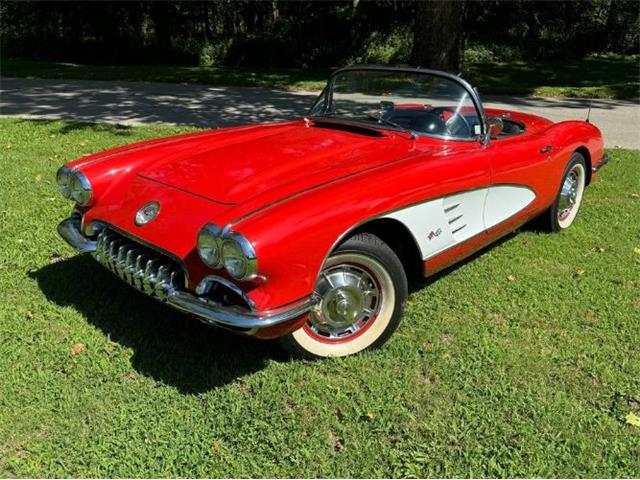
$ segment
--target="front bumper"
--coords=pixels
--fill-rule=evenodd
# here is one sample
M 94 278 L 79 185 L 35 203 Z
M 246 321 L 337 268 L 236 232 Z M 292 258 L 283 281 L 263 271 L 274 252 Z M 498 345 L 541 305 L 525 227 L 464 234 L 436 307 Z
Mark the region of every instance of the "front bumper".
M 97 240 L 86 237 L 81 230 L 81 216 L 79 212 L 74 212 L 71 217 L 61 222 L 58 226 L 59 235 L 73 247 L 83 253 L 91 253 L 95 259 L 133 287 L 182 311 L 191 314 L 206 323 L 252 334 L 259 330 L 274 327 L 297 319 L 306 313 L 318 303 L 314 295 L 285 306 L 269 310 L 257 311 L 239 288 L 224 278 L 213 276 L 206 277 L 199 283 L 195 294 L 181 288 L 176 288 L 173 277 L 169 278 L 163 267 L 155 267 L 145 254 L 136 256 L 145 258 L 141 261 L 134 262 L 137 252 L 137 245 L 131 240 L 132 247 L 121 241 L 115 247 L 108 237 L 98 236 Z M 211 297 L 217 288 L 232 290 L 237 296 L 245 299 L 250 308 L 233 305 L 223 305 Z

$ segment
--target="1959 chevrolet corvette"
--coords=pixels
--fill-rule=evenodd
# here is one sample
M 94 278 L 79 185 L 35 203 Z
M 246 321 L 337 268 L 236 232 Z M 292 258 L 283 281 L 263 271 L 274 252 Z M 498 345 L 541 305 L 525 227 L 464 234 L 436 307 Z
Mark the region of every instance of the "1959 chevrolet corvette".
M 82 252 L 87 252 L 131 286 L 205 322 L 262 338 L 277 338 L 296 356 L 310 358 L 345 356 L 382 345 L 396 329 L 404 312 L 409 279 L 441 270 L 537 217 L 551 232 L 568 228 L 576 217 L 585 189 L 607 161 L 600 131 L 587 121 L 553 122 L 535 115 L 484 108 L 476 90 L 460 77 L 427 69 L 356 66 L 335 71 L 305 119 L 204 131 L 141 142 L 88 156 L 66 164 L 57 173 L 60 193 L 76 203 L 72 215 L 57 227 L 61 237 Z

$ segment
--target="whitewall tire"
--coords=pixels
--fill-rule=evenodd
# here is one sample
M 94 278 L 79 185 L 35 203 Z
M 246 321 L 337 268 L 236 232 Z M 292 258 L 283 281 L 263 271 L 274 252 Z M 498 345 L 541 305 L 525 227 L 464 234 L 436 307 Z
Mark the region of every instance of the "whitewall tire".
M 307 322 L 299 329 L 281 338 L 282 345 L 296 357 L 311 359 L 330 357 L 343 357 L 382 345 L 396 329 L 402 316 L 407 296 L 407 279 L 400 260 L 389 246 L 372 234 L 365 233 L 355 235 L 338 247 L 326 260 L 317 279 L 314 291 L 321 301 L 309 314 Z

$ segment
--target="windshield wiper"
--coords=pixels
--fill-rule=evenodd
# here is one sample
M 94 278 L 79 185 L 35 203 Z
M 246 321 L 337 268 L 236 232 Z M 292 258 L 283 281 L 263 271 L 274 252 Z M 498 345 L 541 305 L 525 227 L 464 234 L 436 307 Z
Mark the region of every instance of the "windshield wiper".
M 382 116 L 377 116 L 373 114 L 368 114 L 367 117 L 371 119 L 375 120 L 379 123 L 385 124 L 393 127 L 401 131 L 410 135 L 413 141 L 418 135 L 412 130 L 408 129 L 397 123 L 387 119 Z

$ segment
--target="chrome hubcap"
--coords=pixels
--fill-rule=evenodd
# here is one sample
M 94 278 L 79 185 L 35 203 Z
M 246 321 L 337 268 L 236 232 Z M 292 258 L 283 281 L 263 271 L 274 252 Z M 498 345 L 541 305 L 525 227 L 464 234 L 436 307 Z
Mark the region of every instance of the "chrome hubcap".
M 567 218 L 575 207 L 577 200 L 579 184 L 581 180 L 581 172 L 576 166 L 568 174 L 562 186 L 558 207 L 558 217 L 561 221 Z
M 342 339 L 356 334 L 360 331 L 379 314 L 382 304 L 382 288 L 371 273 L 363 266 L 359 264 L 365 256 L 357 259 L 353 257 L 354 263 L 341 263 L 327 266 L 321 273 L 316 284 L 315 291 L 321 300 L 315 309 L 310 312 L 309 319 L 309 328 L 317 335 L 330 339 Z

